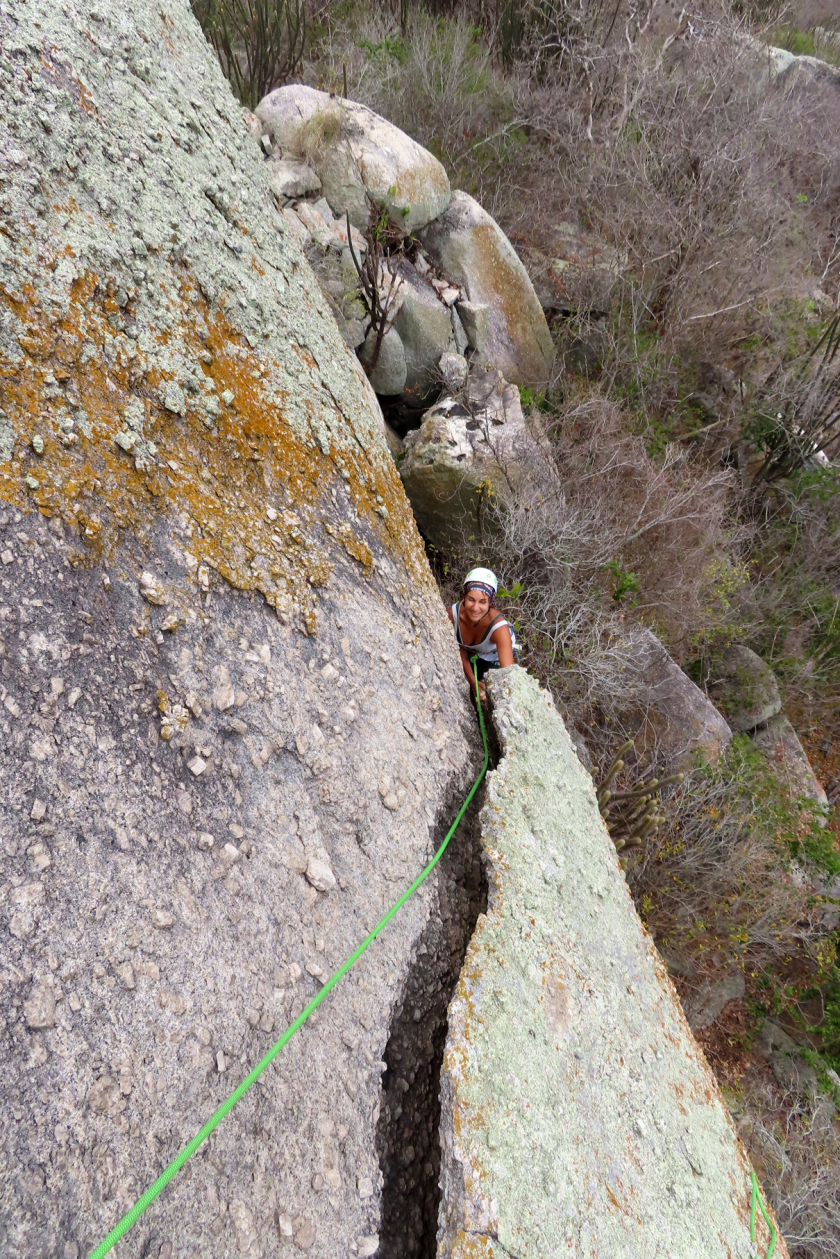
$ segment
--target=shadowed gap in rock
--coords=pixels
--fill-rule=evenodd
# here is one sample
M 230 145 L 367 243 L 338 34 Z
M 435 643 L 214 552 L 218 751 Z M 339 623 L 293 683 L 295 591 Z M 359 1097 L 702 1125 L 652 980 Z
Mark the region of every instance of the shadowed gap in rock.
M 478 916 L 487 907 L 487 883 L 481 855 L 478 815 L 484 798 L 481 788 L 439 864 L 438 904 L 420 941 L 401 1001 L 395 1010 L 385 1056 L 377 1146 L 384 1181 L 379 1255 L 384 1259 L 435 1259 L 440 1193 L 440 1115 L 439 1082 L 447 1029 L 447 1011 Z

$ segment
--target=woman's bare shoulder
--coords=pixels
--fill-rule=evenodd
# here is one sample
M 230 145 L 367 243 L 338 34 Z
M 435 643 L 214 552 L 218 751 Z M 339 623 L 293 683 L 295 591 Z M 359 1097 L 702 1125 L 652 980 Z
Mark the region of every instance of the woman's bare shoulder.
M 454 626 L 454 618 L 452 608 L 452 606 L 447 606 L 446 612 L 448 617 L 450 621 Z

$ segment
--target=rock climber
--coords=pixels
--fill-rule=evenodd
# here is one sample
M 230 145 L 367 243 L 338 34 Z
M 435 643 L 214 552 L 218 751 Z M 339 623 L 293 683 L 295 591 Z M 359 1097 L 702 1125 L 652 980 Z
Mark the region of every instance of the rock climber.
M 476 669 L 480 699 L 486 700 L 485 686 L 481 680 L 490 669 L 503 668 L 513 664 L 516 650 L 514 630 L 502 613 L 496 611 L 495 602 L 498 584 L 495 574 L 487 568 L 475 568 L 468 573 L 463 582 L 462 600 L 447 611 L 455 629 L 456 640 L 460 649 L 463 669 L 470 686 L 471 694 L 475 693 L 476 679 L 470 662 L 473 655 L 477 656 Z

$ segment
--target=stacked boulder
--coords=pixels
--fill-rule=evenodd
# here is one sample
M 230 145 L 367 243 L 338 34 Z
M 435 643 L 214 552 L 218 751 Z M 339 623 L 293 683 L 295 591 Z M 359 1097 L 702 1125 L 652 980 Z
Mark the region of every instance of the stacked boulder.
M 257 107 L 256 114 L 273 146 L 287 157 L 307 157 L 309 190 L 322 190 L 335 214 L 349 213 L 351 223 L 363 232 L 369 222 L 369 199 L 386 206 L 392 219 L 408 233 L 420 229 L 446 209 L 450 200 L 450 183 L 442 166 L 430 153 L 397 128 L 363 105 L 295 83 L 273 90 Z
M 363 105 L 301 85 L 290 85 L 273 90 L 257 107 L 255 121 L 271 172 L 271 186 L 291 230 L 306 249 L 348 343 L 356 350 L 372 387 L 400 435 L 423 425 L 430 405 L 443 395 L 452 406 L 471 397 L 470 372 L 493 368 L 493 388 L 504 392 L 510 384 L 538 386 L 549 378 L 554 350 L 545 317 L 526 270 L 501 228 L 470 195 L 452 190 L 442 164 L 407 135 Z M 373 266 L 365 265 L 372 222 L 387 214 L 387 243 Z M 440 475 L 447 482 L 451 460 L 445 460 Z M 400 439 L 391 431 L 394 453 L 400 451 Z M 441 415 L 427 417 L 437 433 Z M 430 433 L 421 444 L 435 445 Z
M 526 474 L 524 467 L 540 454 L 539 434 L 535 431 L 532 420 L 524 415 L 519 392 L 491 367 L 474 369 L 456 397 L 446 395 L 427 412 L 419 429 L 407 432 L 400 472 L 422 535 L 438 547 L 459 543 L 480 530 L 486 510 L 494 497 L 516 486 Z

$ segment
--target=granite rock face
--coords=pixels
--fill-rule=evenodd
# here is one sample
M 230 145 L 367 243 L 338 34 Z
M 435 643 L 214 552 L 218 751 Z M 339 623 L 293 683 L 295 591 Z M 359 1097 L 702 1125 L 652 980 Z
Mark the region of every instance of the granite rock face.
M 53 5 L 33 0 L 0 11 L 0 209 L 0 845 L 0 1061 L 4 1121 L 0 1128 L 0 1251 L 5 1255 L 86 1256 L 219 1104 L 422 867 L 472 768 L 475 729 L 446 622 L 363 370 L 341 337 L 270 189 L 270 172 L 185 1 Z M 439 894 L 433 879 L 398 919 L 129 1235 L 123 1254 L 280 1256 L 290 1240 L 314 1257 L 376 1253 L 381 1183 L 374 1139 L 380 1098 L 379 1065 L 410 960 Z
M 317 175 L 303 162 L 291 160 L 279 160 L 271 164 L 270 182 L 272 191 L 277 198 L 294 198 L 321 191 L 321 182 Z
M 368 378 L 373 389 L 377 395 L 390 396 L 401 394 L 405 386 L 407 371 L 405 350 L 399 335 L 393 328 L 389 328 L 382 338 L 375 366 L 369 369 Z M 360 360 L 364 366 L 372 363 L 376 349 L 377 335 L 369 330 L 360 352 Z
M 435 397 L 435 379 L 440 358 L 454 340 L 450 313 L 431 286 L 415 274 L 411 266 L 405 265 L 401 269 L 402 285 L 399 292 L 399 308 L 394 319 L 393 328 L 402 341 L 407 371 L 404 389 L 406 402 L 417 409 L 428 402 L 429 396 Z
M 274 143 L 285 153 L 305 155 L 321 180 L 327 200 L 337 215 L 349 211 L 351 222 L 362 230 L 368 225 L 369 197 L 386 205 L 394 222 L 410 233 L 424 225 L 444 211 L 450 199 L 450 183 L 441 162 L 401 130 L 361 104 L 325 93 L 299 83 L 276 88 L 257 107 L 256 114 Z
M 753 733 L 752 740 L 765 756 L 776 777 L 787 787 L 794 796 L 809 799 L 826 808 L 828 801 L 826 793 L 816 776 L 793 726 L 785 714 L 778 714 Z
M 470 306 L 487 306 L 487 324 L 483 348 L 476 355 L 476 361 L 489 363 L 513 383 L 529 385 L 544 384 L 550 374 L 554 356 L 554 347 L 542 308 L 526 271 L 510 242 L 492 217 L 467 193 L 455 191 L 445 211 L 418 234 L 429 255 L 450 280 L 464 289 Z
M 442 1198 L 438 1243 L 440 1259 L 587 1257 L 745 1259 L 754 1253 L 749 1230 L 750 1166 L 711 1072 L 690 1031 L 663 963 L 636 914 L 610 838 L 599 815 L 594 789 L 547 694 L 518 666 L 491 675 L 488 689 L 502 758 L 489 780 L 480 826 L 490 882 L 488 912 L 479 919 L 452 1004 L 442 1076 Z M 758 1253 L 768 1249 L 768 1230 L 759 1223 Z M 779 1239 L 775 1254 L 788 1253 Z

